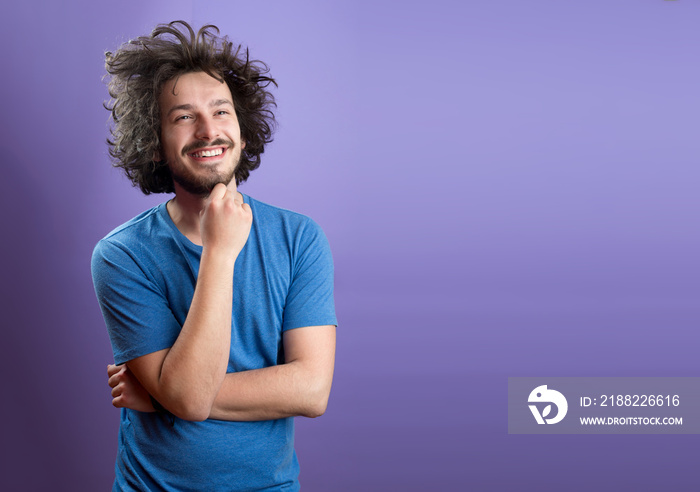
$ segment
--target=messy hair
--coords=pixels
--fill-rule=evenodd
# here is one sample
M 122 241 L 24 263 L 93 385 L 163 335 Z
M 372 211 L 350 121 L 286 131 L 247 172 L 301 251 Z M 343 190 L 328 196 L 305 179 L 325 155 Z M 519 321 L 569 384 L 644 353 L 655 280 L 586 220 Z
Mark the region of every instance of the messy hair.
M 115 167 L 121 168 L 134 185 L 139 187 L 144 194 L 174 192 L 174 186 L 169 167 L 164 160 L 156 160 L 156 156 L 161 155 L 161 126 L 158 100 L 165 83 L 186 73 L 203 72 L 227 84 L 231 92 L 245 148 L 241 151 L 241 158 L 234 174 L 237 184 L 242 183 L 260 164 L 260 157 L 266 144 L 271 142 L 275 126 L 275 118 L 272 110 L 275 106 L 274 96 L 267 90 L 270 84 L 277 85 L 274 79 L 268 76 L 269 68 L 263 62 L 249 59 L 248 50 L 235 45 L 225 36 L 220 38 L 218 27 L 211 25 L 203 26 L 197 33 L 184 21 L 175 21 L 168 24 L 158 25 L 150 35 L 131 40 L 116 51 L 106 53 L 106 68 L 109 75 L 108 89 L 111 100 L 104 105 L 110 111 L 113 122 L 107 142 Z

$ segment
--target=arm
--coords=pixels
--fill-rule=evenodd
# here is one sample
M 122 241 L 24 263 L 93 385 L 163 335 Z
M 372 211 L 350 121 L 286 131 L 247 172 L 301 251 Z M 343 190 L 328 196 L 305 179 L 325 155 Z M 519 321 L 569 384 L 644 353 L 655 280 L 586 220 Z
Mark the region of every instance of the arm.
M 285 363 L 281 365 L 241 372 L 227 374 L 213 404 L 209 417 L 217 420 L 242 421 L 265 420 L 296 416 L 317 417 L 325 412 L 330 392 L 334 368 L 335 350 L 335 326 L 314 326 L 286 331 L 283 336 Z M 109 384 L 112 388 L 113 403 L 114 407 L 125 407 L 141 411 L 154 411 L 147 392 L 125 366 L 113 366 L 108 367 Z
M 210 413 L 210 418 L 221 420 L 242 421 L 269 420 L 294 416 L 317 417 L 325 412 L 331 388 L 334 368 L 336 335 L 334 326 L 313 326 L 285 331 L 283 335 L 285 358 L 285 364 L 253 370 L 227 374 Z
M 203 420 L 208 417 L 211 407 L 225 377 L 230 347 L 233 273 L 235 260 L 247 240 L 252 220 L 252 214 L 247 204 L 237 203 L 233 193 L 227 192 L 225 185 L 216 185 L 201 215 L 201 232 L 203 248 L 196 287 L 187 318 L 173 347 L 142 356 L 129 361 L 126 365 L 148 393 L 175 415 L 185 420 Z
M 283 333 L 285 364 L 262 369 L 226 374 L 208 407 L 204 407 L 206 415 L 198 414 L 199 419 L 206 418 L 225 420 L 264 420 L 296 415 L 317 416 L 325 411 L 333 373 L 335 344 L 335 314 L 333 306 L 333 264 L 327 240 L 320 229 L 312 222 L 307 221 L 295 261 L 292 283 L 287 294 L 284 308 L 285 318 L 289 325 Z M 115 387 L 120 382 L 116 379 L 109 382 L 113 388 L 114 404 L 130 407 L 118 396 L 126 390 Z M 151 391 L 147 384 L 141 381 L 149 392 L 166 408 L 173 411 L 161 397 Z M 314 326 L 317 320 L 328 325 Z M 132 368 L 134 360 L 127 364 Z M 307 326 L 300 329 L 294 326 Z

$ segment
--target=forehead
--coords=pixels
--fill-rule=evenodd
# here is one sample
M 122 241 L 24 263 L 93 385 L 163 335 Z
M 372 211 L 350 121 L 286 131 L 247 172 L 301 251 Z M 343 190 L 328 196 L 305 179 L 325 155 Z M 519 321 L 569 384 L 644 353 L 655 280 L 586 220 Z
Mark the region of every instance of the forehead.
M 195 107 L 200 106 L 207 105 L 213 101 L 224 99 L 233 103 L 233 99 L 227 84 L 218 80 L 204 72 L 193 72 L 181 75 L 170 80 L 165 83 L 159 97 L 159 104 L 162 113 L 166 113 L 171 107 L 187 104 Z

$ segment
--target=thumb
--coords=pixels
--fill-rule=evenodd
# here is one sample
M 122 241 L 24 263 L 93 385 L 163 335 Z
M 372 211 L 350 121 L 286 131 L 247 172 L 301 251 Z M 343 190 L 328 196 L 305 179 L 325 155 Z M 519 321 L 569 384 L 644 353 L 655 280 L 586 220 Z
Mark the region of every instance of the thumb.
M 222 183 L 217 183 L 212 189 L 209 196 L 210 201 L 222 199 L 225 195 L 227 191 L 227 186 Z

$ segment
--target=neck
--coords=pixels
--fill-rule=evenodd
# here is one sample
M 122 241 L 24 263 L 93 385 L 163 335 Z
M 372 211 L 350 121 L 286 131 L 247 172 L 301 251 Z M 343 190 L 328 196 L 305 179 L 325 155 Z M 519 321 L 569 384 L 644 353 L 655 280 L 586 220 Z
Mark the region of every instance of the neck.
M 194 195 L 184 190 L 175 182 L 175 198 L 168 202 L 166 206 L 168 213 L 179 231 L 195 244 L 202 246 L 200 230 L 200 213 L 204 208 L 208 200 L 208 196 L 204 196 Z M 230 192 L 238 193 L 234 178 L 227 187 Z

